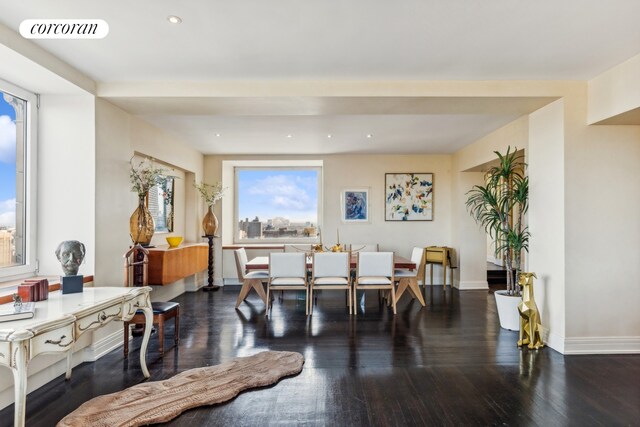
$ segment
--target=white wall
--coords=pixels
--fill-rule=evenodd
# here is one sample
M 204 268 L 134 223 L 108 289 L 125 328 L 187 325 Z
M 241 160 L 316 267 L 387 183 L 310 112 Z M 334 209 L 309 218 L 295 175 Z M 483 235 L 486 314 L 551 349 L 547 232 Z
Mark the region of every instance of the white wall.
M 530 208 L 528 214 L 528 221 L 531 234 L 527 271 L 535 272 L 538 276 L 534 283 L 534 293 L 541 316 L 542 324 L 548 334 L 546 340 L 549 346 L 564 353 L 565 327 L 565 210 L 564 165 L 565 161 L 564 150 L 564 101 L 559 100 L 531 114 L 529 120 L 529 148 L 526 153 L 526 158 L 530 180 Z
M 588 123 L 595 123 L 607 119 L 634 109 L 640 108 L 640 54 L 639 54 L 618 65 L 589 81 L 588 86 L 588 96 L 589 100 Z
M 516 148 L 519 150 L 526 149 L 529 143 L 528 126 L 529 116 L 525 115 L 502 127 L 456 152 L 454 155 L 458 171 L 479 171 L 483 169 L 483 165 L 495 161 L 496 157 L 493 151 L 506 152 L 508 147 Z
M 452 217 L 453 221 L 452 234 L 452 246 L 457 250 L 458 266 L 456 273 L 458 277 L 457 284 L 458 289 L 488 289 L 486 259 L 486 235 L 483 228 L 475 222 L 466 209 L 467 192 L 475 185 L 484 185 L 484 174 L 480 172 L 461 172 L 458 159 L 454 157 L 453 168 L 453 184 Z
M 640 221 L 638 221 L 640 177 L 636 172 L 640 163 L 640 126 L 587 126 L 587 92 L 585 88 L 565 97 L 565 196 L 566 286 L 566 353 L 609 353 L 640 352 L 640 312 L 637 308 L 640 303 Z
M 97 249 L 96 268 L 96 286 L 121 286 L 123 279 L 122 256 L 131 243 L 129 232 L 129 218 L 137 205 L 137 195 L 130 191 L 129 172 L 129 161 L 135 153 L 153 158 L 177 170 L 184 179 L 178 181 L 176 188 L 176 211 L 180 213 L 178 217 L 176 234 L 180 233 L 185 237 L 185 241 L 199 241 L 199 231 L 196 225 L 200 216 L 199 201 L 190 189 L 192 177 L 201 177 L 203 168 L 203 156 L 180 141 L 104 100 L 98 99 L 96 103 L 96 239 L 99 244 Z M 167 244 L 164 240 L 165 234 L 161 234 L 153 239 L 153 244 Z M 156 300 L 158 292 L 152 295 L 152 299 Z M 175 295 L 175 288 L 170 294 Z
M 132 212 L 129 189 L 129 159 L 133 155 L 130 145 L 130 115 L 102 100 L 97 99 L 95 120 L 96 126 L 96 235 L 96 257 L 95 278 L 98 286 L 123 286 L 123 265 L 122 256 L 130 245 L 128 222 Z
M 91 276 L 94 272 L 96 246 L 95 233 L 95 153 L 94 96 L 88 95 L 42 95 L 40 100 L 39 121 L 38 175 L 38 254 L 40 273 L 46 275 L 58 275 L 63 273 L 54 252 L 60 242 L 67 240 L 78 240 L 85 244 L 86 250 L 85 260 L 78 273 Z

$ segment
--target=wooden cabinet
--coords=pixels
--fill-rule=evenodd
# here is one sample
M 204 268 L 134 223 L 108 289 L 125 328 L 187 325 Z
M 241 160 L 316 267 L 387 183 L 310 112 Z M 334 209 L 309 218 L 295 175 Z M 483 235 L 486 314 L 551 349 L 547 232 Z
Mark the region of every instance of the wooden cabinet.
M 148 285 L 168 285 L 176 281 L 192 275 L 208 268 L 208 247 L 206 243 L 185 243 L 176 248 L 170 248 L 167 246 L 160 246 L 149 249 L 148 280 Z

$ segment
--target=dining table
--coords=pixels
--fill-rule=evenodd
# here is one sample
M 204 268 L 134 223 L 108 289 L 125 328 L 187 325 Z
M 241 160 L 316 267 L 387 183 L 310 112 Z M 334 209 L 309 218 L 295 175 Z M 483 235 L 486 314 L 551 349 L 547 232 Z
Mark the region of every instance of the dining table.
M 406 291 L 414 298 L 418 299 L 421 305 L 425 307 L 425 302 L 416 280 L 406 280 L 401 283 L 396 292 L 396 303 Z M 269 256 L 258 256 L 247 262 L 245 266 L 247 271 L 258 270 L 269 270 Z M 411 260 L 399 255 L 394 254 L 394 269 L 399 269 L 416 270 L 416 264 Z M 357 256 L 352 254 L 350 261 L 350 266 L 352 269 L 356 269 L 357 260 Z M 307 268 L 311 270 L 313 257 L 307 256 Z

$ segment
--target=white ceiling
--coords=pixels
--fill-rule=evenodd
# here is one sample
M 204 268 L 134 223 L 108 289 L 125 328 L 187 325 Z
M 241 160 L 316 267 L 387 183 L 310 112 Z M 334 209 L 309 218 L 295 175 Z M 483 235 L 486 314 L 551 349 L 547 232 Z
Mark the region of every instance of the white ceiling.
M 41 40 L 36 43 L 98 82 L 205 81 L 236 80 L 312 81 L 387 80 L 587 80 L 640 52 L 640 0 L 398 0 L 198 0 L 178 2 L 174 0 L 31 0 L 0 3 L 0 22 L 17 32 L 21 20 L 32 18 L 93 18 L 108 21 L 110 34 L 103 40 Z M 205 153 L 257 152 L 266 145 L 290 152 L 382 152 L 392 144 L 400 152 L 451 152 L 519 116 L 523 111 L 448 113 L 445 107 L 411 114 L 392 108 L 377 114 L 352 110 L 329 114 L 320 110 L 299 118 L 301 113 L 253 114 L 250 105 L 221 113 L 197 99 L 177 99 L 146 102 L 121 96 L 115 103 L 167 130 L 187 137 L 186 141 Z M 181 25 L 169 25 L 165 18 L 173 13 L 184 19 Z M 365 133 L 375 134 L 369 141 L 358 140 Z M 278 138 L 290 133 L 296 137 L 283 142 Z M 330 145 L 326 144 L 326 134 L 336 134 Z M 298 101 L 288 104 L 304 109 L 306 104 Z M 220 132 L 224 137 L 210 137 Z

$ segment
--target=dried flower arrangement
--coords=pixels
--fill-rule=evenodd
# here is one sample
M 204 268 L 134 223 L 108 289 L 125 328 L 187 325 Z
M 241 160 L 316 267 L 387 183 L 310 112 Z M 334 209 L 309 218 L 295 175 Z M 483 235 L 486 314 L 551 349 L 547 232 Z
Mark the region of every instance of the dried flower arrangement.
M 215 205 L 216 202 L 222 198 L 227 188 L 222 186 L 222 182 L 218 182 L 212 185 L 201 182 L 202 183 L 197 184 L 197 183 L 193 186 L 196 188 L 207 205 L 211 206 Z
M 143 196 L 147 194 L 150 189 L 154 186 L 162 183 L 165 179 L 168 170 L 164 168 L 155 165 L 153 159 L 145 158 L 136 165 L 132 156 L 130 160 L 130 180 L 132 185 L 131 190 L 133 192 L 137 192 L 139 196 Z

